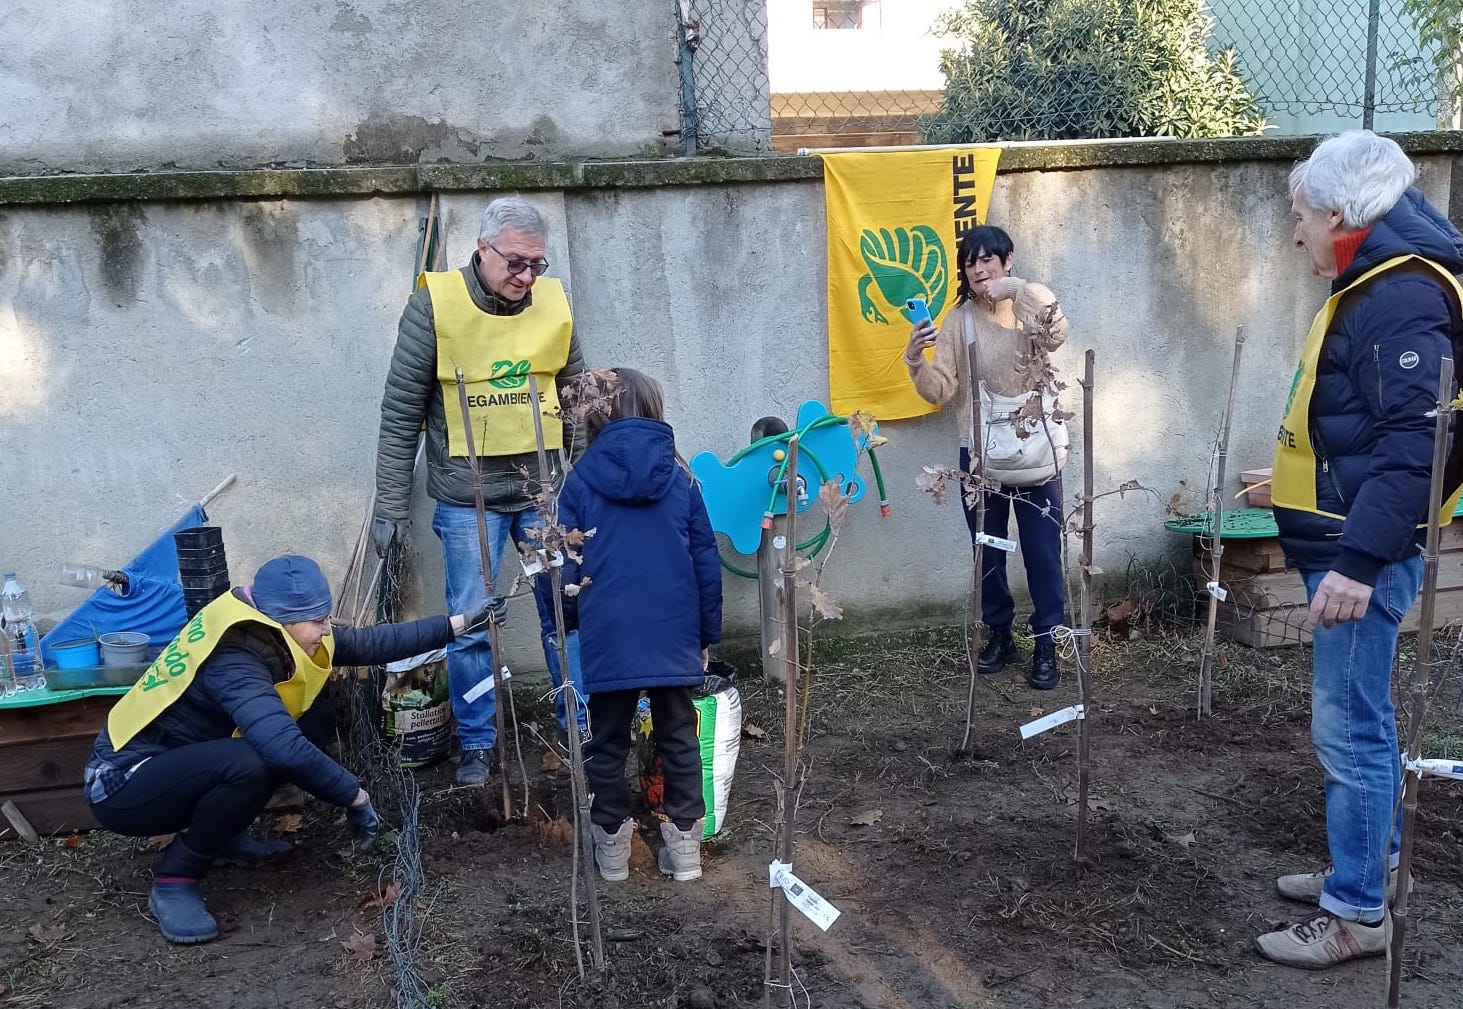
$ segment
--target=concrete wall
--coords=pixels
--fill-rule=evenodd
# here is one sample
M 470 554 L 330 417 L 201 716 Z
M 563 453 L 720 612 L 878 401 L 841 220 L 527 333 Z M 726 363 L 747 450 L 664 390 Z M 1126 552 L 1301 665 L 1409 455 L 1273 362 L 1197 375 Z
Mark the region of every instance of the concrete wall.
M 663 131 L 679 131 L 672 9 L 669 4 L 602 4 L 580 0 L 551 5 L 378 0 L 320 3 L 297 0 L 242 0 L 229 4 L 192 0 L 160 4 L 99 0 L 67 14 L 46 0 L 9 0 L 0 45 L 0 91 L 7 112 L 0 120 L 0 174 L 235 166 L 372 163 L 646 155 L 663 151 Z
M 62 562 L 121 563 L 227 473 L 240 479 L 210 510 L 224 530 L 236 582 L 277 552 L 313 554 L 338 582 L 370 500 L 379 401 L 397 316 L 410 288 L 414 242 L 425 199 L 397 198 L 0 207 L 0 515 L 0 563 L 21 573 L 45 617 L 57 618 L 80 600 L 52 577 Z M 1290 247 L 1285 160 L 1014 173 L 998 178 L 990 216 L 1014 231 L 1018 274 L 1051 282 L 1072 322 L 1072 342 L 1056 362 L 1072 381 L 1087 347 L 1097 350 L 1095 485 L 1100 492 L 1136 478 L 1155 493 L 1106 498 L 1098 505 L 1098 563 L 1109 572 L 1187 548 L 1160 527 L 1171 494 L 1198 505 L 1226 395 L 1235 326 L 1249 327 L 1231 449 L 1231 472 L 1265 464 L 1301 338 L 1326 289 Z M 741 448 L 754 418 L 826 396 L 825 221 L 820 180 L 535 193 L 557 223 L 547 253 L 569 285 L 586 352 L 593 364 L 639 366 L 664 380 L 682 453 Z M 956 506 L 937 507 L 912 486 L 921 465 L 956 460 L 954 411 L 884 426 L 891 443 L 882 454 L 895 517 L 881 520 L 872 501 L 855 508 L 824 583 L 846 603 L 851 621 L 957 613 L 970 576 L 966 534 Z M 465 258 L 485 192 L 446 198 L 449 259 Z M 416 513 L 427 609 L 440 600 L 440 570 L 423 500 Z M 1447 207 L 1451 157 L 1422 157 L 1424 190 Z M 730 618 L 745 628 L 756 620 L 751 583 L 728 578 Z M 514 618 L 515 660 L 533 665 L 531 606 L 521 602 Z M 1064 404 L 1079 414 L 1073 443 L 1080 446 L 1081 397 L 1073 380 Z M 1081 452 L 1068 466 L 1068 499 L 1080 489 Z

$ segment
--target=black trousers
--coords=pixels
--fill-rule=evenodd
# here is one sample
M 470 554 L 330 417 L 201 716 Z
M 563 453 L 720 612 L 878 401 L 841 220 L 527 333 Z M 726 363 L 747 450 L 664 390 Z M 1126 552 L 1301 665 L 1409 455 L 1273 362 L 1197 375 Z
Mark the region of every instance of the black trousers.
M 144 837 L 170 833 L 185 833 L 188 848 L 201 857 L 212 858 L 228 838 L 249 827 L 284 779 L 270 769 L 254 746 L 243 738 L 225 738 L 184 745 L 149 758 L 135 770 L 125 784 L 108 798 L 90 807 L 102 827 L 125 836 Z M 333 729 L 333 715 L 327 704 L 316 704 L 299 719 L 300 728 L 311 741 L 322 746 Z
M 664 814 L 684 831 L 705 815 L 700 747 L 697 733 L 698 715 L 688 686 L 648 689 L 655 745 L 664 767 Z M 631 794 L 626 778 L 626 762 L 631 746 L 631 726 L 640 691 L 634 690 L 593 693 L 587 701 L 593 738 L 585 744 L 585 769 L 587 782 L 592 794 L 591 821 L 612 833 L 631 815 Z

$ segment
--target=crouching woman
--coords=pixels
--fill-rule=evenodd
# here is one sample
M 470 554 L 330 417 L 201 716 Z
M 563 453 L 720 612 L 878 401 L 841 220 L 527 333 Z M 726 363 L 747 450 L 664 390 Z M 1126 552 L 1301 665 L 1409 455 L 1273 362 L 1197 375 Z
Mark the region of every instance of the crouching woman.
M 156 860 L 149 905 L 165 938 L 176 943 L 201 943 L 217 937 L 218 929 L 199 892 L 199 882 L 216 859 L 250 864 L 291 846 L 254 839 L 247 831 L 278 785 L 292 782 L 323 801 L 345 808 L 354 838 L 366 848 L 375 842 L 380 822 L 360 781 L 307 738 L 298 721 L 317 699 L 334 666 L 374 666 L 444 646 L 485 617 L 432 617 L 408 623 L 333 630 L 329 621 L 332 605 L 329 584 L 313 560 L 286 555 L 263 564 L 250 588 L 235 588 L 201 610 L 111 711 L 85 770 L 86 796 L 96 820 L 106 829 L 128 836 L 176 835 Z

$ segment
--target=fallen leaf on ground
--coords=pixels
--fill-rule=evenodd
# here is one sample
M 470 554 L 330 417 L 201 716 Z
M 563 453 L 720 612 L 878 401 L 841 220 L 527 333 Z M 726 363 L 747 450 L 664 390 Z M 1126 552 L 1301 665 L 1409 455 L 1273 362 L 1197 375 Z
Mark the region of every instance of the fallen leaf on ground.
M 37 941 L 46 945 L 57 945 L 67 937 L 67 928 L 62 924 L 44 925 L 38 922 L 28 928 L 29 935 Z
M 1038 717 L 1044 714 L 1044 708 L 1034 705 L 1028 710 L 1031 717 Z
M 65 849 L 76 849 L 83 845 L 84 839 L 79 835 L 70 835 L 64 842 Z
M 1172 834 L 1166 835 L 1165 839 L 1171 843 L 1183 848 L 1187 848 L 1193 846 L 1196 842 L 1196 836 L 1195 832 L 1191 831 L 1183 834 Z
M 748 738 L 755 740 L 761 740 L 765 738 L 767 732 L 753 723 L 745 722 L 742 729 L 742 734 Z
M 399 900 L 402 888 L 400 882 L 393 879 L 387 883 L 384 889 L 369 891 L 362 896 L 358 902 L 357 907 L 373 907 L 386 908 L 392 906 Z
M 148 840 L 149 845 L 158 849 L 165 848 L 174 838 L 176 834 L 164 834 L 149 837 Z
M 369 961 L 375 958 L 379 952 L 378 942 L 374 933 L 365 933 L 357 931 L 349 940 L 342 941 L 342 946 L 356 959 L 363 962 Z
M 276 830 L 281 833 L 296 833 L 302 828 L 303 815 L 298 813 L 278 814 L 274 819 L 274 825 Z
M 554 749 L 546 749 L 543 753 L 541 760 L 541 770 L 546 773 L 553 773 L 561 770 L 564 766 L 564 761 Z
M 863 811 L 850 818 L 849 823 L 856 826 L 872 826 L 881 820 L 883 816 L 882 809 L 875 808 Z

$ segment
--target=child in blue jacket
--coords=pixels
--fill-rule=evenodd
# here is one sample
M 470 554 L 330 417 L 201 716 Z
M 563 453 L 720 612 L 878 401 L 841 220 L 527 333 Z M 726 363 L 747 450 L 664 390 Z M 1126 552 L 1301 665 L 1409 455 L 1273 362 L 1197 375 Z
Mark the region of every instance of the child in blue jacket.
M 565 560 L 564 585 L 583 585 L 577 595 L 564 598 L 567 629 L 579 630 L 584 690 L 587 694 L 592 737 L 585 745 L 586 775 L 593 797 L 591 816 L 596 863 L 604 880 L 627 879 L 633 826 L 630 793 L 625 774 L 632 720 L 641 690 L 649 694 L 656 749 L 663 760 L 665 821 L 660 824 L 664 846 L 657 857 L 661 871 L 679 882 L 699 878 L 704 806 L 701 759 L 692 689 L 704 681 L 709 646 L 721 639 L 722 592 L 718 550 L 699 489 L 677 459 L 673 431 L 664 420 L 663 392 L 655 380 L 629 368 L 619 368 L 610 411 L 587 418 L 588 450 L 565 480 L 559 501 L 559 523 L 566 528 L 595 532 L 582 546 L 582 561 Z

